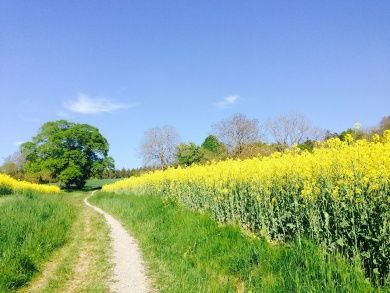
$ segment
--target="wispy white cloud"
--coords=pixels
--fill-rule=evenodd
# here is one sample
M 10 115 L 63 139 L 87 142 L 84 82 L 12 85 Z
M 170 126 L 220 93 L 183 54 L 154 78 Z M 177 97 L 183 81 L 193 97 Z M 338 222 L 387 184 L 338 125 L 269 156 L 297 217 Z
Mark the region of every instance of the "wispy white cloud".
M 220 108 L 221 109 L 227 108 L 235 104 L 239 97 L 238 95 L 232 95 L 224 98 L 216 103 L 215 102 L 216 107 Z
M 18 147 L 22 145 L 25 141 L 18 141 L 13 144 Z
M 88 114 L 96 114 L 112 112 L 117 110 L 124 109 L 132 108 L 136 106 L 136 104 L 121 104 L 115 103 L 104 97 L 91 97 L 83 93 L 79 93 L 77 99 L 72 101 L 67 101 L 62 104 L 68 110 L 75 113 Z M 64 113 L 59 113 L 63 116 Z

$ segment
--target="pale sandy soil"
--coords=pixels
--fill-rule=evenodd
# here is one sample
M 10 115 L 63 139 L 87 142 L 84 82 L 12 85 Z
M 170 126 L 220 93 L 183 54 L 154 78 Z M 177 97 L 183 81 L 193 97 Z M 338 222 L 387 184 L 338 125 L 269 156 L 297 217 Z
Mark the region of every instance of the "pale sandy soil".
M 136 293 L 151 292 L 152 290 L 150 282 L 146 275 L 146 270 L 143 263 L 142 256 L 135 240 L 117 220 L 107 213 L 99 208 L 92 205 L 88 202 L 88 198 L 84 199 L 85 204 L 104 216 L 110 228 L 110 235 L 112 243 L 113 255 L 112 254 L 113 274 L 113 279 L 110 285 L 110 291 L 118 293 L 130 293 L 128 292 Z

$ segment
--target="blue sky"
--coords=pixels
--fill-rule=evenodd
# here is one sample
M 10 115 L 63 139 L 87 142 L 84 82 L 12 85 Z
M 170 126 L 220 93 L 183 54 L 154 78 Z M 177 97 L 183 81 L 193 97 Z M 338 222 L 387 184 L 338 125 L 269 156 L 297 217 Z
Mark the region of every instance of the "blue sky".
M 134 167 L 142 165 L 136 151 L 143 133 L 149 127 L 168 125 L 175 126 L 184 141 L 193 141 L 200 143 L 211 130 L 210 125 L 237 112 L 241 112 L 260 121 L 283 113 L 300 112 L 307 116 L 315 126 L 338 131 L 351 127 L 357 120 L 364 126 L 375 125 L 383 115 L 390 115 L 390 1 L 131 1 L 36 1 L 0 0 L 0 159 L 15 151 L 19 142 L 29 140 L 44 122 L 62 118 L 94 125 L 108 138 L 117 167 Z

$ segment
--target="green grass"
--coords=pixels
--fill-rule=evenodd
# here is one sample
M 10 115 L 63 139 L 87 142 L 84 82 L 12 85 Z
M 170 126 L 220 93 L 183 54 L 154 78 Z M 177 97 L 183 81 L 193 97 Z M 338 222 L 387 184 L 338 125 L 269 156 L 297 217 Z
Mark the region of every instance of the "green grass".
M 0 197 L 0 205 L 4 203 L 5 203 L 5 202 L 10 200 L 10 197 Z
M 88 179 L 83 189 L 85 191 L 87 191 L 99 189 L 104 185 L 113 183 L 121 179 Z
M 210 216 L 194 212 L 170 202 L 164 203 L 160 197 L 154 196 L 121 195 L 105 193 L 99 193 L 89 200 L 110 213 L 121 221 L 137 239 L 149 268 L 155 287 L 162 292 L 372 292 L 376 291 L 365 278 L 358 264 L 347 263 L 343 258 L 326 254 L 317 246 L 307 241 L 285 245 L 271 244 L 265 240 L 244 235 L 238 227 L 230 225 L 219 226 Z
M 0 292 L 8 292 L 13 291 L 25 285 L 32 277 L 43 269 L 44 262 L 49 259 L 53 252 L 65 244 L 69 236 L 69 232 L 76 214 L 78 210 L 66 200 L 63 195 L 31 195 L 27 196 L 20 196 L 16 195 L 6 199 L 2 199 L 0 209 Z
M 56 292 L 109 292 L 108 283 L 111 271 L 110 259 L 111 255 L 109 228 L 103 216 L 102 216 L 84 204 L 83 200 L 87 194 L 82 192 L 72 192 L 67 194 L 67 200 L 80 211 L 75 218 L 71 230 L 71 235 L 67 243 L 50 258 L 50 262 L 42 273 L 37 275 L 27 287 L 22 288 L 21 292 L 38 293 L 43 292 L 47 293 Z

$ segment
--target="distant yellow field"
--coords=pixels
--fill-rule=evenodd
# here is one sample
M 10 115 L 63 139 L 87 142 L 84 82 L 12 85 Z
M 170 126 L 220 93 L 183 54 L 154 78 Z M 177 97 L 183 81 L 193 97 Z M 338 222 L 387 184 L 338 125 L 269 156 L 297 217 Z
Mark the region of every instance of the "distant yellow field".
M 230 194 L 236 192 L 243 183 L 249 194 L 275 201 L 277 196 L 281 192 L 286 192 L 286 183 L 288 183 L 289 193 L 308 200 L 331 194 L 333 198 L 345 197 L 363 201 L 377 196 L 383 186 L 390 181 L 390 130 L 382 138 L 375 136 L 372 141 L 360 140 L 355 142 L 351 139 L 346 141 L 331 139 L 323 143 L 311 153 L 296 149 L 282 153 L 274 153 L 271 157 L 257 158 L 242 160 L 230 160 L 185 168 L 170 169 L 163 171 L 156 171 L 137 177 L 133 177 L 103 186 L 103 191 L 133 191 L 139 193 L 151 192 L 164 193 L 179 197 L 184 194 L 197 193 L 199 188 L 207 192 L 212 199 L 217 202 L 225 198 Z
M 5 174 L 0 174 L 0 195 L 3 194 L 8 194 L 21 192 L 22 193 L 26 191 L 34 191 L 42 193 L 56 193 L 60 192 L 60 188 L 57 186 L 52 186 L 30 183 L 31 182 L 21 181 L 17 180 Z

